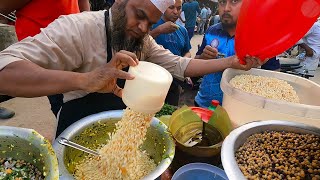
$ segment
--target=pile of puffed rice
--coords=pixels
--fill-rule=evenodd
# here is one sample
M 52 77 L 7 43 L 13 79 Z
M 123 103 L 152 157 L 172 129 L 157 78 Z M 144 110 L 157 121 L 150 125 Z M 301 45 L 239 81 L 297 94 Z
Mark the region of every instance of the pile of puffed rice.
M 296 92 L 292 86 L 287 82 L 276 78 L 259 76 L 251 75 L 238 75 L 236 76 L 230 80 L 230 84 L 234 87 L 243 91 L 257 95 L 267 98 L 286 101 L 288 102 L 299 103 L 299 98 Z

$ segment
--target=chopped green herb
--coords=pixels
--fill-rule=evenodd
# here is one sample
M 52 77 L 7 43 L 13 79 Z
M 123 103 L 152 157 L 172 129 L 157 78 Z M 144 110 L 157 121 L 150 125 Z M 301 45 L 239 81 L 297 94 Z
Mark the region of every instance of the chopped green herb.
M 160 111 L 156 113 L 155 117 L 160 117 L 164 115 L 172 115 L 173 112 L 177 110 L 177 107 L 167 104 L 164 104 L 164 105 Z

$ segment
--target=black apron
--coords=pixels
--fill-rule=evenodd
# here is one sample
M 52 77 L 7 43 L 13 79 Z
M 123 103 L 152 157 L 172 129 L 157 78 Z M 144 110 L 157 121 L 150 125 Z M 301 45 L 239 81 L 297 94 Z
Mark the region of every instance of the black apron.
M 113 110 L 125 109 L 126 105 L 123 103 L 122 99 L 112 93 L 91 93 L 83 97 L 66 102 L 63 104 L 60 112 L 59 119 L 56 136 L 60 135 L 66 128 L 75 122 L 87 116 L 104 111 Z M 106 28 L 107 46 L 107 63 L 112 59 L 111 36 L 109 30 L 109 12 L 105 10 L 105 24 Z M 118 79 L 117 83 L 119 87 L 123 88 L 126 80 Z M 128 71 L 128 68 L 126 68 L 125 71 Z

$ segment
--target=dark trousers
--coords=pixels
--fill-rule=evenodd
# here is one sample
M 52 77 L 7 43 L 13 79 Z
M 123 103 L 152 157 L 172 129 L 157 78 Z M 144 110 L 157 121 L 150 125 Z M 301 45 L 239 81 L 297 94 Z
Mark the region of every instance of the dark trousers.
M 58 95 L 54 95 L 48 96 L 48 97 L 51 107 L 51 109 L 53 113 L 55 116 L 56 118 L 59 111 L 63 104 L 63 94 L 56 94 Z
M 188 34 L 190 41 L 192 37 L 193 37 L 194 33 L 194 28 L 196 27 L 188 27 L 187 29 L 186 27 Z
M 173 82 L 171 85 L 166 98 L 165 101 L 166 103 L 174 106 L 178 106 L 179 102 L 180 94 L 180 85 L 174 81 Z
M 126 105 L 123 103 L 122 99 L 110 93 L 106 94 L 102 93 L 91 93 L 84 97 L 69 101 L 63 104 L 59 115 L 59 119 L 56 136 L 60 135 L 65 129 L 75 122 L 87 116 L 101 112 L 105 111 L 114 110 L 118 110 L 125 109 Z

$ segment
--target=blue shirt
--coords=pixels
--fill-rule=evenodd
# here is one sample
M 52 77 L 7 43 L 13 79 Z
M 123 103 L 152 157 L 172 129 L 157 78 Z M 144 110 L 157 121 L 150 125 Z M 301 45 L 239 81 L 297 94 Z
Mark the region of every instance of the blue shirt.
M 195 27 L 196 23 L 197 11 L 200 15 L 201 9 L 200 11 L 199 3 L 196 1 L 192 1 L 194 2 L 188 2 L 184 3 L 182 7 L 182 12 L 183 10 L 185 14 L 186 24 L 185 22 L 185 27 L 188 28 Z
M 165 48 L 169 50 L 174 54 L 180 56 L 184 56 L 191 48 L 190 42 L 186 28 L 182 26 L 177 24 L 179 27 L 176 31 L 171 33 L 165 34 L 161 34 L 155 38 L 156 42 L 161 45 Z M 160 25 L 165 23 L 166 22 L 162 19 L 160 19 L 157 23 L 152 26 L 152 29 L 154 29 Z
M 206 45 L 210 45 L 213 47 L 217 48 L 219 52 L 223 54 L 227 57 L 235 55 L 234 36 L 231 37 L 222 27 L 221 23 L 209 27 L 203 39 L 201 46 L 198 51 L 196 55 L 201 55 Z M 216 99 L 214 100 L 219 100 L 220 104 L 222 104 L 223 93 L 220 87 L 220 84 L 223 72 L 216 72 L 218 73 L 209 74 L 204 76 L 195 99 L 195 100 L 199 106 L 207 108 L 211 105 L 211 100 Z M 218 61 L 220 59 L 213 59 Z

